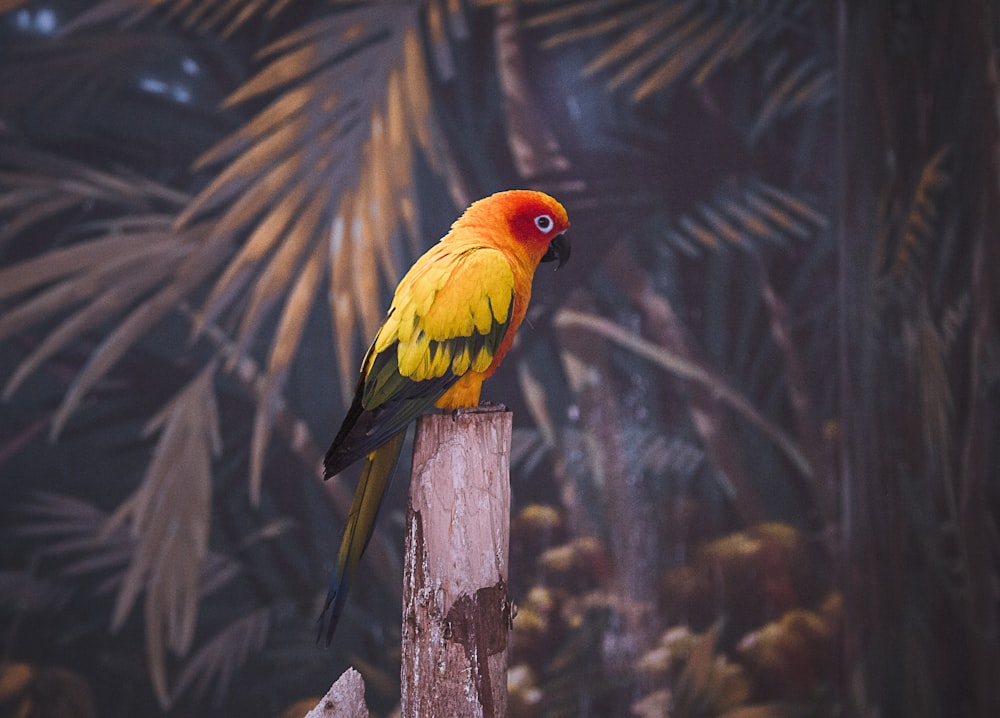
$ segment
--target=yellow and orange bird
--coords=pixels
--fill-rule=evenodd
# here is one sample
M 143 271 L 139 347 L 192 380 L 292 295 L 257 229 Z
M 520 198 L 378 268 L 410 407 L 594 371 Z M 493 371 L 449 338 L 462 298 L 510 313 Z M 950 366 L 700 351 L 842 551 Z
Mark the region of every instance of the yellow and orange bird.
M 563 233 L 570 226 L 566 212 L 560 202 L 538 191 L 510 190 L 474 202 L 451 227 L 450 231 L 418 260 L 400 281 L 385 319 L 363 361 L 352 404 L 324 460 L 325 478 L 333 476 L 363 456 L 365 463 L 346 523 L 337 565 L 320 619 L 319 636 L 329 645 L 354 572 L 372 534 L 375 520 L 398 458 L 408 424 L 432 406 L 447 410 L 478 406 L 482 383 L 494 373 L 513 343 L 530 301 L 533 275 L 540 262 L 558 260 L 557 269 L 568 259 L 570 248 Z

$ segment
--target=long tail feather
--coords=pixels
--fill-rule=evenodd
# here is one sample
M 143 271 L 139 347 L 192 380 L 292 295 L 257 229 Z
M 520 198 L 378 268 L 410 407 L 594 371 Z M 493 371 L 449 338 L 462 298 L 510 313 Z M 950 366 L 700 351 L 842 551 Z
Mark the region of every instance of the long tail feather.
M 325 646 L 329 646 L 338 621 L 345 605 L 348 589 L 361 557 L 372 536 L 377 515 L 395 469 L 406 433 L 404 429 L 367 455 L 362 472 L 347 519 L 339 553 L 337 569 L 331 580 L 329 591 L 319 621 L 317 641 L 324 640 Z

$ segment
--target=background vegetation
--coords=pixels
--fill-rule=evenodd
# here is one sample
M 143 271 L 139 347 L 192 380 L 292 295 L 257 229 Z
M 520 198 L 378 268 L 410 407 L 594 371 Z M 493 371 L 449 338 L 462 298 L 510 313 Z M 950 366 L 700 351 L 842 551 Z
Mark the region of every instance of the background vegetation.
M 354 477 L 320 482 L 319 459 L 341 416 L 357 364 L 401 272 L 472 199 L 508 187 L 539 187 L 561 198 L 571 214 L 574 259 L 560 274 L 539 273 L 530 321 L 486 397 L 515 409 L 511 586 L 520 608 L 511 639 L 513 716 L 998 716 L 999 423 L 998 268 L 1000 264 L 998 17 L 995 3 L 917 0 L 698 2 L 645 0 L 350 2 L 291 0 L 0 0 L 0 477 L 4 536 L 0 546 L 0 711 L 4 715 L 296 715 L 351 663 L 365 674 L 369 703 L 383 715 L 397 704 L 402 481 L 397 483 L 332 649 L 317 649 L 313 632 Z

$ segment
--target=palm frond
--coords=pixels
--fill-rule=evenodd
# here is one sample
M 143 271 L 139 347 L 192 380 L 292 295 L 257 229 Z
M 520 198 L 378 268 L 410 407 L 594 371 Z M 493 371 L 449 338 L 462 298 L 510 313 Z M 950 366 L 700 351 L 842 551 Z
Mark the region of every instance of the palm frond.
M 496 25 L 494 36 L 497 57 L 496 64 L 507 121 L 507 139 L 519 177 L 531 181 L 547 175 L 551 176 L 567 172 L 570 164 L 546 118 L 539 111 L 531 89 L 531 75 L 522 45 L 523 38 L 520 29 L 519 8 L 510 4 L 495 10 Z
M 971 310 L 971 293 L 965 290 L 951 304 L 944 308 L 940 322 L 940 330 L 945 352 L 951 351 L 957 342 L 959 333 L 969 325 Z
M 193 200 L 137 177 L 118 178 L 15 147 L 5 160 L 16 170 L 0 176 L 10 187 L 2 199 L 11 213 L 0 239 L 20 235 L 30 228 L 85 203 L 100 202 L 123 220 L 92 228 L 89 241 L 2 270 L 3 293 L 23 295 L 0 320 L 0 338 L 63 314 L 62 322 L 20 365 L 4 386 L 9 397 L 40 365 L 88 331 L 115 322 L 70 386 L 50 428 L 56 437 L 91 388 L 147 332 L 231 257 L 195 318 L 195 335 L 229 314 L 238 324 L 230 366 L 253 349 L 258 335 L 274 312 L 284 305 L 261 384 L 251 452 L 251 493 L 258 498 L 271 418 L 279 408 L 288 371 L 324 278 L 343 279 L 329 292 L 344 395 L 353 383 L 350 368 L 358 335 L 371 336 L 381 320 L 382 293 L 398 279 L 402 256 L 416 250 L 417 220 L 411 169 L 416 148 L 438 168 L 427 73 L 417 29 L 419 4 L 340 7 L 265 48 L 259 55 L 270 63 L 226 101 L 231 105 L 276 92 L 278 97 L 247 124 L 202 155 L 195 168 L 225 163 L 217 177 Z M 109 21 L 135 9 L 129 24 L 160 4 L 110 0 L 83 17 L 80 26 Z M 459 6 L 447 5 L 450 32 L 463 32 Z M 153 206 L 175 209 L 186 203 L 173 222 L 151 213 Z M 401 233 L 409 238 L 406 250 L 398 243 Z M 185 3 L 162 3 L 163 7 L 183 8 Z M 250 235 L 233 257 L 245 231 Z
M 68 495 L 39 492 L 18 507 L 23 520 L 9 530 L 12 536 L 44 541 L 38 552 L 38 558 L 60 562 L 56 575 L 70 577 L 109 573 L 117 580 L 130 559 L 134 546 L 125 530 L 106 530 L 107 515 L 90 502 Z
M 58 435 L 71 415 L 79 406 L 83 398 L 93 385 L 106 374 L 129 349 L 164 317 L 169 313 L 215 269 L 223 258 L 217 247 L 200 241 L 204 234 L 195 227 L 172 236 L 183 246 L 178 252 L 177 263 L 167 281 L 131 309 L 104 338 L 93 352 L 68 389 L 52 424 L 52 436 Z
M 612 2 L 597 0 L 583 0 L 533 15 L 528 22 L 529 26 L 550 28 L 554 32 L 546 39 L 546 46 L 553 47 L 602 37 L 610 44 L 584 66 L 583 74 L 587 76 L 609 72 L 608 88 L 613 90 L 630 86 L 630 100 L 638 102 L 670 87 L 685 77 L 695 87 L 702 85 L 721 67 L 743 56 L 751 49 L 791 25 L 798 10 L 783 2 L 734 3 L 658 2 Z
M 672 243 L 683 251 L 694 254 L 701 249 L 713 249 L 728 245 L 750 248 L 764 241 L 784 244 L 795 238 L 804 239 L 829 226 L 827 218 L 806 199 L 757 179 L 750 178 L 736 182 L 728 181 L 718 188 L 711 200 L 698 206 L 694 212 L 678 218 L 668 234 Z
M 259 503 L 266 445 L 275 411 L 281 400 L 281 391 L 303 335 L 309 312 L 319 288 L 326 264 L 326 248 L 318 243 L 299 276 L 297 282 L 288 296 L 279 321 L 261 390 L 254 422 L 250 453 L 251 469 L 250 495 L 254 504 Z
M 800 110 L 821 107 L 836 95 L 836 79 L 833 69 L 823 66 L 815 57 L 807 57 L 796 65 L 784 69 L 784 56 L 778 64 L 785 70 L 772 68 L 765 78 L 767 85 L 763 101 L 749 132 L 751 142 L 759 137 L 778 120 Z
M 146 332 L 156 325 L 225 258 L 218 245 L 206 241 L 203 226 L 173 230 L 171 210 L 177 211 L 187 196 L 141 177 L 110 175 L 82 164 L 23 147 L 10 146 L 2 161 L 11 169 L 0 176 L 12 218 L 4 230 L 10 237 L 23 235 L 40 223 L 59 219 L 64 211 L 115 217 L 80 225 L 72 243 L 21 261 L 0 270 L 0 298 L 10 302 L 0 321 L 0 339 L 61 317 L 53 330 L 24 358 L 4 385 L 3 396 L 8 399 L 42 363 L 64 350 L 85 333 L 109 324 L 113 325 L 73 381 L 51 423 L 51 436 L 57 436 L 88 392 Z M 52 245 L 67 238 L 53 232 Z M 41 204 L 32 207 L 29 203 L 42 197 Z
M 88 209 L 95 205 L 140 213 L 159 207 L 177 206 L 187 199 L 185 195 L 160 184 L 128 172 L 116 173 L 103 172 L 80 162 L 18 144 L 3 133 L 0 137 L 0 208 L 4 213 L 5 221 L 0 233 L 0 247 L 42 224 L 63 218 L 72 210 L 78 211 Z M 2 282 L 0 290 L 6 296 L 21 290 Z
M 213 387 L 215 364 L 211 364 L 146 425 L 146 433 L 160 432 L 160 437 L 142 483 L 135 493 L 119 506 L 108 522 L 107 530 L 127 525 L 136 544 L 117 596 L 112 618 L 112 630 L 118 630 L 124 623 L 140 594 L 145 592 L 145 628 L 148 665 L 155 692 L 162 705 L 169 705 L 165 656 L 167 649 L 181 656 L 187 652 L 193 639 L 201 592 L 200 577 L 208 555 L 208 533 L 210 524 L 213 456 L 218 453 L 220 443 L 217 412 Z
M 203 698 L 212 682 L 216 683 L 216 694 L 220 700 L 226 694 L 234 676 L 252 654 L 262 648 L 270 632 L 272 620 L 271 609 L 263 607 L 233 621 L 205 643 L 186 661 L 179 674 L 170 696 L 170 704 L 174 703 L 192 688 L 196 698 Z
M 426 4 L 426 19 L 427 33 L 437 74 L 444 80 L 452 80 L 456 71 L 455 62 L 450 45 L 449 38 L 462 39 L 468 35 L 463 6 L 455 0 L 429 0 Z
M 64 28 L 64 32 L 73 32 L 86 27 L 116 22 L 123 28 L 131 27 L 157 14 L 178 23 L 184 28 L 200 33 L 217 33 L 223 37 L 229 37 L 244 24 L 256 16 L 275 17 L 289 4 L 290 0 L 248 0 L 244 3 L 231 0 L 139 0 L 102 0 L 77 16 Z
M 135 27 L 126 31 L 101 27 L 70 35 L 55 33 L 43 40 L 22 37 L 0 45 L 0 102 L 6 122 L 39 143 L 57 142 L 64 154 L 91 158 L 94 163 L 114 170 L 124 181 L 129 175 L 117 169 L 122 163 L 138 168 L 154 163 L 161 177 L 182 177 L 193 154 L 219 135 L 220 116 L 215 107 L 229 68 L 217 66 L 219 49 L 178 32 Z M 59 15 L 35 2 L 36 9 L 17 12 Z M 19 21 L 5 15 L 3 21 Z M 182 114 L 183 120 L 170 119 Z
M 17 507 L 21 519 L 7 530 L 10 536 L 43 542 L 36 553 L 40 560 L 58 562 L 54 575 L 67 578 L 108 576 L 95 590 L 99 593 L 121 587 L 125 572 L 135 553 L 137 541 L 127 527 L 90 502 L 73 496 L 38 491 Z M 203 564 L 199 583 L 202 596 L 208 595 L 225 585 L 240 572 L 240 565 L 229 557 L 216 552 L 209 552 Z
M 916 326 L 916 352 L 913 359 L 917 364 L 917 385 L 921 409 L 924 446 L 927 452 L 932 475 L 939 477 L 946 502 L 946 511 L 950 523 L 958 521 L 958 500 L 955 494 L 952 470 L 954 464 L 953 447 L 954 406 L 953 393 L 947 363 L 946 343 L 938 328 L 926 311 L 922 310 Z
M 21 513 L 27 520 L 23 525 L 11 528 L 12 533 L 19 536 L 40 537 L 94 533 L 106 516 L 100 509 L 91 502 L 72 496 L 48 492 L 36 492 L 19 507 Z
M 151 218 L 148 228 L 122 235 L 112 229 L 91 240 L 0 270 L 0 283 L 6 275 L 10 277 L 9 290 L 46 287 L 15 305 L 0 321 L 0 339 L 69 311 L 70 312 L 19 365 L 4 387 L 3 398 L 9 398 L 22 382 L 44 362 L 68 346 L 85 332 L 123 315 L 133 316 L 133 306 L 154 290 L 170 283 L 174 273 L 196 246 L 191 232 L 175 234 L 170 228 L 170 217 Z M 114 342 L 115 349 L 107 352 L 103 362 L 97 363 L 97 353 L 78 379 L 73 392 L 68 393 L 53 430 L 57 433 L 82 396 L 141 334 L 168 309 L 169 305 L 156 312 L 144 312 L 144 321 L 131 333 Z M 123 327 L 122 323 L 109 339 Z
M 805 498 L 810 506 L 814 506 L 821 517 L 831 525 L 837 518 L 836 480 L 833 469 L 825 456 L 820 417 L 823 411 L 816 389 L 810 382 L 806 356 L 808 352 L 797 339 L 793 308 L 798 290 L 793 287 L 780 292 L 773 280 L 771 271 L 762 257 L 757 255 L 758 274 L 762 299 L 767 311 L 771 337 L 779 353 L 784 371 L 784 387 L 780 391 L 785 397 L 793 418 L 797 436 L 805 454 L 814 468 L 815 478 L 812 486 L 803 486 L 808 492 Z M 812 273 L 803 267 L 796 284 L 807 285 L 812 283 Z
M 38 576 L 29 571 L 0 570 L 0 606 L 10 613 L 21 612 L 44 613 L 57 611 L 65 605 L 72 596 L 73 590 L 68 584 L 57 580 Z
M 417 32 L 418 5 L 386 5 L 338 9 L 264 49 L 260 55 L 271 62 L 226 100 L 231 105 L 277 91 L 278 97 L 244 126 L 201 156 L 197 167 L 225 163 L 221 173 L 180 213 L 175 226 L 184 228 L 202 216 L 210 227 L 210 243 L 231 244 L 245 230 L 250 235 L 213 285 L 195 322 L 195 332 L 229 315 L 239 319 L 234 360 L 251 351 L 266 320 L 283 305 L 270 345 L 269 358 L 260 389 L 251 450 L 251 495 L 258 498 L 271 421 L 281 403 L 283 388 L 305 326 L 325 281 L 329 281 L 329 298 L 344 396 L 354 382 L 350 371 L 358 335 L 372 336 L 381 320 L 382 295 L 399 277 L 402 249 L 398 240 L 402 229 L 414 246 L 417 221 L 411 171 L 415 147 L 437 166 L 427 73 Z
M 923 166 L 902 225 L 902 230 L 897 240 L 889 271 L 895 282 L 913 292 L 924 283 L 921 276 L 927 249 L 926 244 L 932 239 L 938 214 L 938 205 L 941 191 L 950 183 L 950 175 L 943 166 L 950 154 L 950 146 L 945 145 L 932 155 Z

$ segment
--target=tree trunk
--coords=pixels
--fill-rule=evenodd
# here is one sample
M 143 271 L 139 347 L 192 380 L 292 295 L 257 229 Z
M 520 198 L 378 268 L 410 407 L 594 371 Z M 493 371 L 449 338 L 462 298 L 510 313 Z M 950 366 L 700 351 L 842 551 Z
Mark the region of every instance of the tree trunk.
M 512 617 L 507 588 L 510 500 L 509 465 L 512 413 L 504 411 L 474 411 L 468 413 L 424 416 L 418 419 L 408 505 L 404 576 L 401 695 L 403 718 L 465 716 L 506 716 L 507 703 L 506 679 L 508 635 Z

